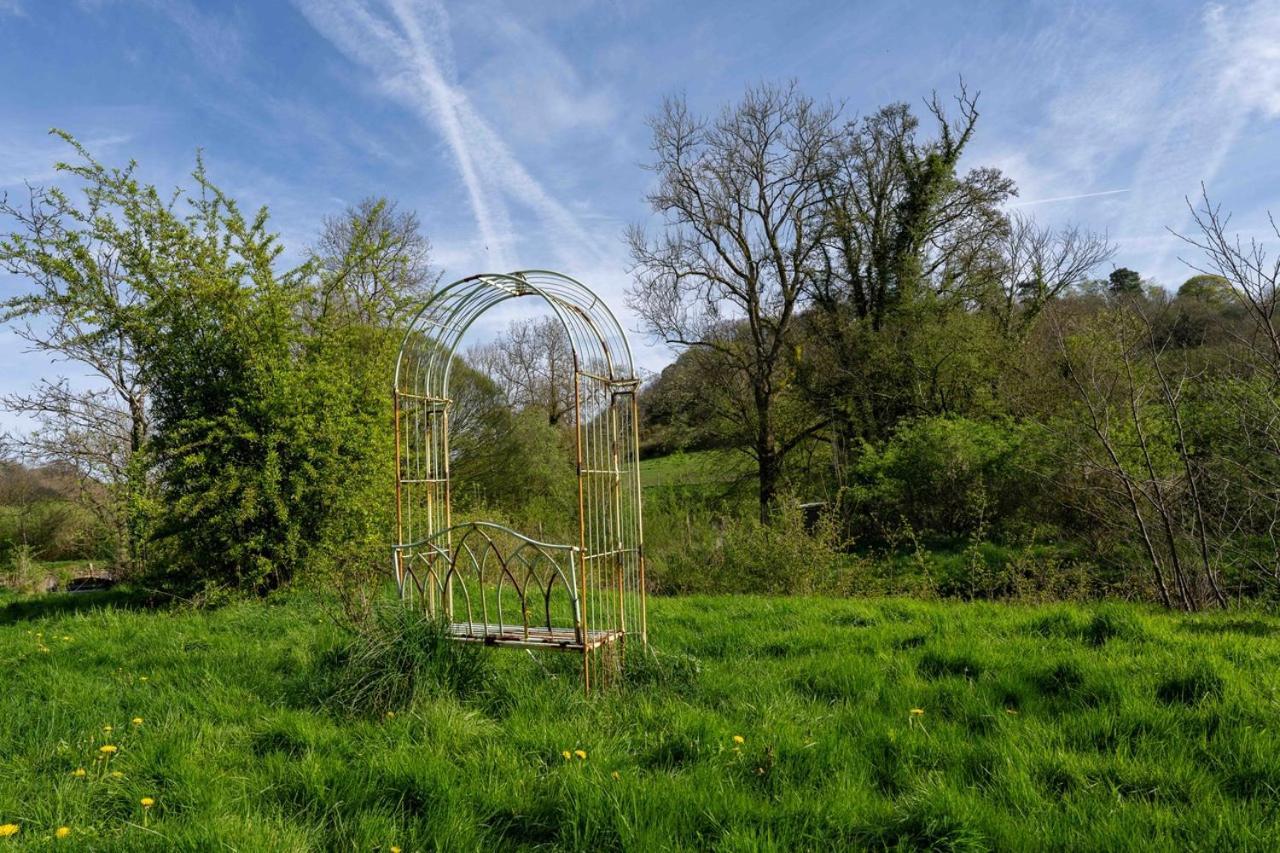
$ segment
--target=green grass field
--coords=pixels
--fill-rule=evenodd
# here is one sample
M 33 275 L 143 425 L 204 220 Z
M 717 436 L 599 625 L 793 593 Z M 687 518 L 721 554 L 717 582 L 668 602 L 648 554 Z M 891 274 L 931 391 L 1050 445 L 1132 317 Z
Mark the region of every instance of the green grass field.
M 750 458 L 743 453 L 731 450 L 712 450 L 681 452 L 642 460 L 640 464 L 641 481 L 647 489 L 673 486 L 725 485 L 754 472 Z
M 469 698 L 426 692 L 392 715 L 353 719 L 323 709 L 325 662 L 341 639 L 314 600 L 302 594 L 204 611 L 134 609 L 131 597 L 120 593 L 0 600 L 0 656 L 6 662 L 0 700 L 0 823 L 20 826 L 0 849 L 215 850 L 727 849 L 1275 850 L 1280 847 L 1279 618 L 1240 613 L 1189 618 L 1126 605 L 1036 607 L 881 600 L 721 598 L 656 599 L 651 602 L 652 639 L 669 664 L 638 669 L 631 685 L 584 700 L 571 658 L 486 649 L 497 671 L 489 688 Z

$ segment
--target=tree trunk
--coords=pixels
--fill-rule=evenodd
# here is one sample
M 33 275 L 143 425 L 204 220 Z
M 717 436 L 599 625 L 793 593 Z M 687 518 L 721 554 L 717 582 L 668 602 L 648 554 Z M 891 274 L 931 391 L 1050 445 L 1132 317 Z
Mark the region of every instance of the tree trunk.
M 760 521 L 768 524 L 775 500 L 782 471 L 782 455 L 778 446 L 772 420 L 772 397 L 766 392 L 758 391 L 756 395 L 758 426 L 756 441 L 756 453 L 758 465 L 759 499 Z

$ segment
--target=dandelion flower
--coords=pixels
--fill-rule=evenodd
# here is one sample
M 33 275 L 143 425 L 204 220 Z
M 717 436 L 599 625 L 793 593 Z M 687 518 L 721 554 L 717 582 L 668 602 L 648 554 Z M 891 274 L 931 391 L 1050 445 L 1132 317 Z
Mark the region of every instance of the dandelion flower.
M 390 849 L 390 853 L 401 853 L 401 848 L 397 846 L 392 846 L 388 849 Z
M 123 779 L 125 775 L 122 771 L 116 770 L 110 774 L 112 778 L 119 779 Z
M 101 730 L 105 733 L 111 733 L 113 730 L 113 726 L 109 724 L 104 724 Z
M 100 753 L 108 756 L 118 752 L 118 747 L 111 744 L 105 744 L 98 748 Z
M 155 800 L 151 797 L 144 797 L 140 799 L 140 803 L 144 809 L 149 809 L 155 804 Z
M 745 740 L 743 736 L 739 735 L 733 735 L 732 739 L 735 744 L 740 745 L 744 744 Z
M 64 839 L 70 836 L 71 832 L 70 828 L 66 826 L 62 826 L 57 828 L 54 834 L 57 839 Z
M 910 710 L 910 715 L 916 717 L 923 716 L 926 712 L 922 709 L 918 708 L 914 708 Z
M 141 726 L 144 721 L 142 717 L 134 717 L 131 721 L 134 726 Z
M 83 778 L 88 774 L 84 768 L 78 768 L 70 774 L 77 778 Z
M 19 831 L 20 828 L 18 824 L 10 823 L 5 824 L 0 824 L 0 838 L 15 836 Z
M 571 759 L 572 753 L 568 750 L 564 750 L 562 753 L 563 759 L 567 760 Z
M 574 753 L 580 760 L 584 760 L 587 758 L 587 754 L 585 750 L 579 749 L 574 751 Z
M 613 771 L 611 774 L 611 778 L 615 780 L 620 780 L 620 775 L 618 771 Z
M 139 676 L 139 680 L 144 682 L 148 681 L 148 676 Z

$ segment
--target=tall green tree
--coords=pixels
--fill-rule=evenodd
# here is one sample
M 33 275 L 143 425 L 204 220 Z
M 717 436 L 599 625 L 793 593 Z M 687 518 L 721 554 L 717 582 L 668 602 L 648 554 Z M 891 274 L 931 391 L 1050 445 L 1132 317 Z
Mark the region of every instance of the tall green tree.
M 194 201 L 200 269 L 155 298 L 144 358 L 154 397 L 155 431 L 153 443 L 167 510 L 164 533 L 180 546 L 175 566 L 189 575 L 251 589 L 268 589 L 290 582 L 305 565 L 316 569 L 339 554 L 386 543 L 390 533 L 390 494 L 394 482 L 389 384 L 402 321 L 435 280 L 415 218 L 381 200 L 362 203 L 326 225 L 323 251 L 294 268 L 280 268 L 282 247 L 270 230 L 265 208 L 251 218 L 199 173 L 200 196 Z
M 323 449 L 311 441 L 319 413 L 313 410 L 299 356 L 304 350 L 301 307 L 305 304 L 310 264 L 278 275 L 275 267 L 282 249 L 270 232 L 265 208 L 250 220 L 199 171 L 187 237 L 188 274 L 153 293 L 141 350 L 145 375 L 152 390 L 154 433 L 151 441 L 166 512 L 160 535 L 177 547 L 169 568 L 183 580 L 204 580 L 263 590 L 289 581 L 316 535 L 316 517 L 325 510 L 312 501 Z
M 1112 271 L 1108 277 L 1108 289 L 1114 296 L 1137 296 L 1142 294 L 1142 280 L 1139 273 L 1129 268 L 1121 267 Z
M 961 173 L 959 165 L 978 123 L 977 100 L 962 88 L 957 100 L 958 115 L 952 115 L 936 95 L 927 105 L 931 121 L 927 130 L 908 104 L 892 104 L 845 126 L 828 153 L 832 167 L 823 173 L 824 232 L 821 273 L 811 279 L 813 310 L 807 318 L 806 365 L 799 377 L 810 404 L 829 419 L 833 468 L 840 479 L 862 441 L 883 441 L 903 417 L 958 412 L 969 392 L 954 393 L 963 386 L 981 393 L 999 374 L 997 347 L 984 322 L 967 314 L 986 294 L 998 273 L 1000 240 L 1009 232 L 1002 206 L 1014 192 L 1013 182 L 993 168 L 976 168 Z

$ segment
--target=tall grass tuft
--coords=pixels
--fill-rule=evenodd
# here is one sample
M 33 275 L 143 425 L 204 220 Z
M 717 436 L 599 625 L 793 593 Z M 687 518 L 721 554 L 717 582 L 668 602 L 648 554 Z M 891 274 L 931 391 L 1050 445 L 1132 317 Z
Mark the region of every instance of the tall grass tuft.
M 695 692 L 702 669 L 701 661 L 691 654 L 675 652 L 661 652 L 650 645 L 628 650 L 622 675 L 624 686 L 642 692 L 656 689 L 664 689 L 679 693 Z
M 407 707 L 420 695 L 452 695 L 462 698 L 479 695 L 492 686 L 493 673 L 489 660 L 478 646 L 453 640 L 447 623 L 397 603 L 379 605 L 349 642 L 333 656 L 329 707 L 351 715 L 382 714 Z
M 28 544 L 19 544 L 12 549 L 7 562 L 0 574 L 0 584 L 16 591 L 29 594 L 43 591 L 42 584 L 45 578 L 45 573 L 35 557 L 35 550 Z

